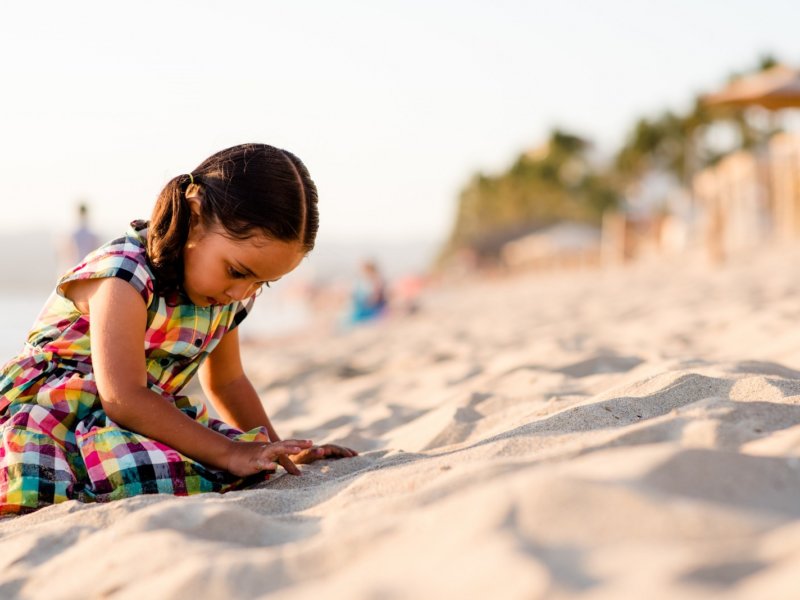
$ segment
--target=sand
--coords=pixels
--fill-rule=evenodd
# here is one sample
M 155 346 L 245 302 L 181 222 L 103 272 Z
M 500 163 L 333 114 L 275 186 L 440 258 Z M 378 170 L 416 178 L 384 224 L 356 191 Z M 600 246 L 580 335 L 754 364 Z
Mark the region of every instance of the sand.
M 0 597 L 46 598 L 456 598 L 771 598 L 796 598 L 800 556 L 800 289 L 797 248 L 781 248 L 740 257 L 716 272 L 691 257 L 602 271 L 528 275 L 454 284 L 426 295 L 420 313 L 333 337 L 320 332 L 286 341 L 245 347 L 246 366 L 281 434 L 349 445 L 362 452 L 358 458 L 305 465 L 303 477 L 281 475 L 253 490 L 188 498 L 146 496 L 104 505 L 60 504 L 23 517 L 0 520 Z

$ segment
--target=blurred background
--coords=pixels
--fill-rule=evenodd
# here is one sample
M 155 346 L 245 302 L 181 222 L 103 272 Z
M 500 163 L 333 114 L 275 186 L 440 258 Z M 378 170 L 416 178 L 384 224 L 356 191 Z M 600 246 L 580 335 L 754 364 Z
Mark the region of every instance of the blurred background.
M 791 242 L 800 236 L 800 75 L 800 38 L 796 30 L 800 5 L 780 0 L 687 2 L 606 1 L 386 2 L 138 2 L 134 8 L 92 1 L 3 4 L 0 15 L 3 93 L 0 97 L 0 245 L 3 279 L 0 295 L 0 352 L 16 350 L 59 274 L 77 260 L 82 248 L 120 235 L 132 219 L 148 217 L 160 188 L 173 176 L 190 171 L 210 153 L 241 142 L 260 141 L 287 148 L 304 159 L 320 189 L 321 231 L 316 249 L 296 272 L 263 295 L 244 330 L 254 340 L 298 332 L 326 314 L 332 330 L 417 309 L 424 289 L 477 276 L 503 276 L 529 270 L 615 268 L 633 262 L 686 255 L 716 265 L 765 244 Z

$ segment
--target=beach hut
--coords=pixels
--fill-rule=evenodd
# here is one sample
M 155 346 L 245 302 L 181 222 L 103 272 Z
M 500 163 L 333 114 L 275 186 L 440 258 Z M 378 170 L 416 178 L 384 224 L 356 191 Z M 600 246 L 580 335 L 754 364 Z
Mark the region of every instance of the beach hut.
M 784 134 L 772 138 L 768 145 L 755 153 L 738 153 L 725 159 L 720 164 L 695 175 L 693 188 L 696 197 L 706 212 L 709 251 L 715 259 L 721 258 L 727 251 L 752 246 L 765 232 L 763 214 L 772 225 L 772 232 L 776 237 L 786 239 L 800 237 L 800 161 L 798 157 L 800 143 L 795 136 Z M 800 107 L 800 71 L 784 65 L 777 65 L 763 71 L 735 79 L 719 91 L 702 97 L 703 104 L 712 109 L 721 109 L 759 107 L 767 111 L 771 120 L 775 120 L 776 111 Z
M 792 240 L 800 237 L 800 137 L 796 134 L 781 133 L 774 136 L 770 139 L 768 152 L 769 160 L 769 186 L 772 210 L 774 216 L 775 232 L 778 238 L 782 240 Z
M 782 109 L 800 107 L 800 70 L 794 69 L 784 65 L 778 65 L 757 73 L 737 78 L 717 92 L 703 96 L 702 101 L 707 107 L 732 107 L 745 108 L 751 106 L 758 106 L 772 111 Z
M 577 267 L 598 264 L 600 260 L 601 236 L 599 228 L 587 224 L 572 222 L 561 222 L 539 230 L 506 243 L 503 247 L 501 253 L 505 265 L 512 268 L 535 267 L 541 268 L 558 267 Z

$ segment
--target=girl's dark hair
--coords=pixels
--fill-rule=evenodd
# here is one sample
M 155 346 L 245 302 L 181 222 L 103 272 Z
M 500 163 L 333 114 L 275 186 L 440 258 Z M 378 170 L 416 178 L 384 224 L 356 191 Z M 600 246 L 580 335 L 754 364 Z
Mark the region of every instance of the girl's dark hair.
M 183 250 L 188 238 L 191 213 L 186 197 L 187 188 L 193 182 L 201 187 L 201 216 L 204 226 L 219 225 L 233 239 L 244 239 L 260 233 L 273 240 L 301 243 L 307 253 L 313 249 L 319 225 L 317 189 L 304 164 L 290 152 L 263 144 L 245 144 L 232 147 L 210 156 L 188 175 L 180 175 L 170 180 L 160 193 L 151 216 L 147 238 L 147 256 L 161 291 L 180 289 L 183 277 Z

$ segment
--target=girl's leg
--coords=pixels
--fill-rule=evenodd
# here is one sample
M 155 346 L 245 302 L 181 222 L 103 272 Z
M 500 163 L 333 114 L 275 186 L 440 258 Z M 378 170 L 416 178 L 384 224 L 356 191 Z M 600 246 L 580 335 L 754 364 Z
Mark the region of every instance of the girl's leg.
M 76 478 L 69 464 L 63 443 L 41 430 L 42 418 L 47 419 L 46 409 L 35 405 L 26 405 L 6 419 L 0 426 L 0 513 L 22 513 L 74 498 L 76 490 Z
M 104 415 L 95 413 L 86 423 L 80 423 L 76 430 L 77 443 L 87 471 L 91 494 L 99 501 L 109 501 L 144 494 L 167 494 L 183 496 L 206 492 L 223 492 L 253 483 L 249 478 L 245 481 L 227 472 L 207 467 L 162 443 L 119 427 Z M 217 420 L 204 418 L 206 425 L 233 439 L 252 441 L 259 439 L 267 440 L 266 433 L 259 430 L 243 433 Z M 267 480 L 268 475 L 262 474 L 257 481 Z

